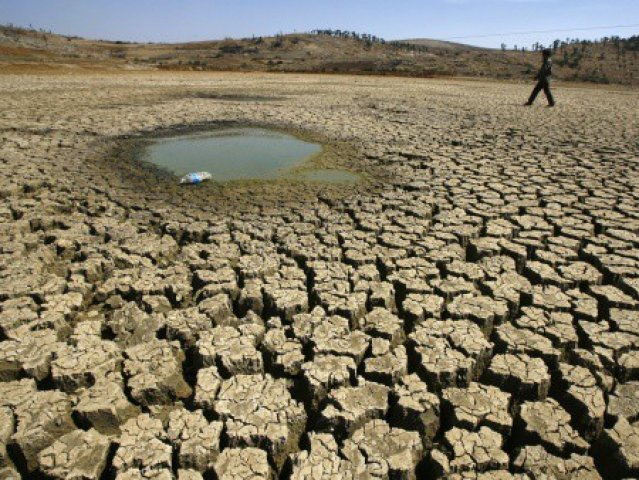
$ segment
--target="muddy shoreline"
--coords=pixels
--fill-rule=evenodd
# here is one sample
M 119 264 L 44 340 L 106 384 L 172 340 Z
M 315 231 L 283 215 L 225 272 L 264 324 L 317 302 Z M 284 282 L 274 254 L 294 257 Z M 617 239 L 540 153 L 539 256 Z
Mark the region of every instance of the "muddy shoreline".
M 172 202 L 183 202 L 189 204 L 201 204 L 227 198 L 234 198 L 240 203 L 245 202 L 250 205 L 273 201 L 279 203 L 289 201 L 295 202 L 325 194 L 335 197 L 355 195 L 378 189 L 389 179 L 388 173 L 379 168 L 372 170 L 357 148 L 347 142 L 328 143 L 327 139 L 316 132 L 266 123 L 222 121 L 213 121 L 201 123 L 182 124 L 159 128 L 149 131 L 129 133 L 112 138 L 101 138 L 96 142 L 105 147 L 103 152 L 92 160 L 119 175 L 126 171 L 126 180 L 134 190 L 142 189 Z M 179 177 L 142 159 L 142 150 L 156 139 L 193 134 L 199 134 L 226 128 L 261 128 L 292 135 L 302 140 L 320 144 L 323 150 L 295 168 L 290 172 L 304 172 L 322 168 L 341 169 L 360 175 L 361 180 L 351 184 L 332 184 L 324 182 L 306 181 L 284 177 L 273 180 L 247 180 L 224 182 L 212 182 L 194 187 L 178 185 Z

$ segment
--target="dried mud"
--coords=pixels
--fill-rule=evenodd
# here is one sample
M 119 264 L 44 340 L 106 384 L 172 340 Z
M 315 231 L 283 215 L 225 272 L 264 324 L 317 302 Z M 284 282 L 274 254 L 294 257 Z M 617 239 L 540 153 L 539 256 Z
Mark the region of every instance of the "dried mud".
M 639 193 L 639 92 L 557 87 L 558 107 L 522 107 L 530 86 L 500 83 L 329 76 L 150 73 L 100 76 L 0 76 L 0 341 L 0 478 L 294 478 L 485 478 L 625 478 L 639 475 Z M 240 182 L 183 188 L 170 175 L 141 164 L 134 151 L 151 136 L 229 124 L 262 126 L 289 131 L 327 146 L 317 164 L 361 172 L 366 180 L 352 185 L 326 185 L 310 182 Z

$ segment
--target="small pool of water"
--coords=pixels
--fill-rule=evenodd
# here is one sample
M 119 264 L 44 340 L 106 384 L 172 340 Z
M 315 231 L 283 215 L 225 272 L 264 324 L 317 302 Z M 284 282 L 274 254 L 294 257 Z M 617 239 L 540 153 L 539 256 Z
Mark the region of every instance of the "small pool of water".
M 282 178 L 330 182 L 351 182 L 360 179 L 357 175 L 341 170 L 308 170 L 290 169 L 301 166 L 314 155 L 322 151 L 321 145 L 304 141 L 290 135 L 258 128 L 233 128 L 156 140 L 146 148 L 142 158 L 179 176 L 192 172 L 203 171 L 210 172 L 214 181 L 247 180 L 269 180 Z

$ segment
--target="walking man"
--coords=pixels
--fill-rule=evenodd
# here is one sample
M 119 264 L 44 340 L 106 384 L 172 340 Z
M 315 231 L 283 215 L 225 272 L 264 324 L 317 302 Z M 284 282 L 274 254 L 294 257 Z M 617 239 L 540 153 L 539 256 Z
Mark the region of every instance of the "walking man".
M 549 49 L 542 50 L 543 62 L 541 67 L 536 77 L 538 82 L 532 92 L 528 101 L 525 105 L 530 106 L 532 105 L 542 88 L 547 98 L 549 107 L 554 107 L 555 102 L 550 89 L 550 79 L 552 75 L 552 69 L 551 50 Z

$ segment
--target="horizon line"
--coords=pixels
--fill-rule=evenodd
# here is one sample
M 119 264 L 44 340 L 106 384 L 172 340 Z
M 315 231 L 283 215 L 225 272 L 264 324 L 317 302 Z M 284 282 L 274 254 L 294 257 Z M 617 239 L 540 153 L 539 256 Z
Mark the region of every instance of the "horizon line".
M 251 38 L 272 37 L 279 35 L 316 35 L 311 32 L 318 30 L 330 30 L 374 36 L 386 42 L 406 42 L 412 40 L 425 40 L 445 42 L 466 45 L 478 48 L 493 49 L 498 47 L 487 47 L 454 41 L 463 39 L 484 38 L 517 35 L 527 35 L 560 32 L 589 31 L 611 28 L 630 28 L 639 27 L 639 24 L 604 26 L 581 27 L 566 29 L 560 29 L 493 33 L 456 36 L 444 38 L 424 37 L 416 37 L 388 39 L 370 33 L 344 29 L 317 28 L 309 31 L 276 32 L 264 35 L 253 34 L 249 37 L 245 36 L 200 39 L 167 41 L 161 40 L 151 40 L 143 41 L 102 38 L 56 32 L 40 27 L 15 25 L 11 22 L 0 23 L 0 27 L 20 29 L 70 38 L 113 43 L 119 42 L 131 44 L 176 44 L 197 43 L 230 40 L 243 40 Z M 595 39 L 578 39 L 583 40 L 595 41 L 603 37 L 599 37 Z M 625 39 L 637 35 L 633 34 L 627 37 L 618 37 Z

